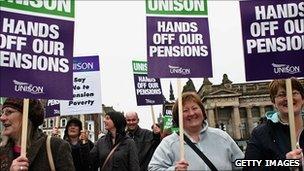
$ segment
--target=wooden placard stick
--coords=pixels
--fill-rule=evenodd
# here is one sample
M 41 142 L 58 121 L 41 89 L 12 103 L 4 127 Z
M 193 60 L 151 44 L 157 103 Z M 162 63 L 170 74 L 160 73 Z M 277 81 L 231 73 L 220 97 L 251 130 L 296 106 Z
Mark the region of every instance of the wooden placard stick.
M 289 78 L 290 79 L 286 79 L 286 89 L 288 109 L 289 126 L 290 130 L 290 134 L 291 144 L 292 150 L 296 149 L 296 134 L 295 125 L 294 114 L 293 105 L 293 101 L 292 96 L 293 98 L 292 92 L 292 88 L 291 79 Z
M 178 77 L 177 82 L 178 99 L 178 107 L 179 111 L 178 109 L 179 123 L 179 133 L 180 137 L 179 135 L 180 147 L 180 159 L 183 160 L 184 160 L 185 156 L 184 145 L 184 137 L 183 120 L 182 98 L 181 83 L 180 79 Z
M 21 142 L 21 154 L 19 155 L 26 157 L 27 138 L 28 121 L 29 102 L 29 99 L 24 99 L 23 102 L 23 110 L 22 121 L 22 125 Z

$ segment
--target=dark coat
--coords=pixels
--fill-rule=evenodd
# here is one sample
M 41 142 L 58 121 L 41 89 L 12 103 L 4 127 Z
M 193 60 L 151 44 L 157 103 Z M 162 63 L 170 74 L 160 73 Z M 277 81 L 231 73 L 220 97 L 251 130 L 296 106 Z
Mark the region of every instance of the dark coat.
M 32 142 L 31 146 L 27 149 L 27 153 L 26 155 L 28 159 L 30 164 L 29 166 L 29 170 L 36 171 L 50 171 L 49 160 L 48 162 L 46 147 L 46 135 L 39 130 L 38 130 L 33 133 Z M 75 171 L 74 167 L 69 144 L 63 140 L 58 138 L 52 137 L 51 140 L 51 145 L 52 153 L 56 171 Z M 9 141 L 5 147 L 0 147 L 0 171 L 8 171 L 14 159 L 13 155 L 13 151 L 12 149 L 14 145 L 13 141 Z
M 152 157 L 155 150 L 159 144 L 160 142 L 160 136 L 159 134 L 155 134 L 151 131 L 146 129 L 143 129 L 138 126 L 136 130 L 133 133 L 129 132 L 128 133 L 131 138 L 135 141 L 138 153 L 138 157 L 140 165 L 140 170 L 143 171 L 147 171 L 148 165 Z
M 96 170 L 100 167 L 101 168 L 112 148 L 119 142 L 121 142 L 114 152 L 110 159 L 108 161 L 104 169 L 106 171 L 139 171 L 139 162 L 138 160 L 136 147 L 134 142 L 129 136 L 125 135 L 121 137 L 118 137 L 118 139 L 114 145 L 113 144 L 111 139 L 111 135 L 109 133 L 104 136 L 100 138 L 94 146 L 90 153 L 91 168 L 95 171 Z
M 89 158 L 90 150 L 93 148 L 94 144 L 89 140 L 88 142 L 84 144 L 80 141 L 75 145 L 70 144 L 71 147 L 73 160 L 75 168 L 76 171 L 88 171 L 89 169 Z
M 285 160 L 286 158 L 285 154 L 292 150 L 291 149 L 289 127 L 288 125 L 284 125 L 279 122 L 274 124 L 271 120 L 266 121 L 268 122 L 262 124 L 255 128 L 252 132 L 251 137 L 248 142 L 245 154 L 245 159 L 248 160 L 256 159 L 261 160 L 273 159 L 280 160 Z M 254 168 L 252 167 L 248 168 L 244 168 L 244 170 L 290 170 L 286 167 L 263 167 L 258 167 Z

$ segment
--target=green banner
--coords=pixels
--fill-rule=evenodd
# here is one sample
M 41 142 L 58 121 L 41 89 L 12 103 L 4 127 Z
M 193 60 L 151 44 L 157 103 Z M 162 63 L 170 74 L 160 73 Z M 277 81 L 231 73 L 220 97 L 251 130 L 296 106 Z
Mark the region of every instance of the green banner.
M 74 18 L 75 6 L 75 0 L 0 0 L 0 5 L 1 7 L 5 7 L 15 9 L 26 11 L 41 13 L 55 15 L 60 16 L 64 16 Z
M 208 14 L 207 5 L 207 0 L 146 0 L 146 13 L 149 14 L 156 14 L 175 15 L 206 15 Z
M 141 61 L 132 61 L 133 72 L 136 74 L 147 74 L 147 62 Z
M 163 117 L 163 130 L 167 129 L 171 129 L 173 125 L 172 120 L 172 116 L 166 115 L 164 116 Z

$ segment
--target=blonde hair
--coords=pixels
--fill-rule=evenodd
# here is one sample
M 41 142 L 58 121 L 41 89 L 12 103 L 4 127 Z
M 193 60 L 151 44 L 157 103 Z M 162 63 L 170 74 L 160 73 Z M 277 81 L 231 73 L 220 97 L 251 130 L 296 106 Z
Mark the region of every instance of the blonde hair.
M 28 121 L 28 125 L 27 138 L 27 148 L 31 145 L 32 141 L 32 137 L 34 130 L 33 125 L 32 127 L 32 123 L 29 119 Z M 10 137 L 3 135 L 3 130 L 1 133 L 1 138 L 0 147 L 5 147 L 9 141 Z M 22 136 L 19 136 L 20 139 L 21 137 Z M 20 135 L 21 135 L 21 133 L 20 131 Z M 19 130 L 22 131 L 21 129 Z

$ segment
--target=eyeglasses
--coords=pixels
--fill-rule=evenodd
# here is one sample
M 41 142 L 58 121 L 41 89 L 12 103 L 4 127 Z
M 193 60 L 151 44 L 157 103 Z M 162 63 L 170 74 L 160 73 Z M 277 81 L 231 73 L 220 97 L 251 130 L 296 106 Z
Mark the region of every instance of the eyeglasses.
M 281 99 L 285 98 L 287 96 L 286 93 L 287 92 L 282 92 L 278 94 L 274 97 Z M 298 91 L 293 91 L 292 94 L 293 97 L 296 97 L 300 95 L 300 92 Z
M 0 116 L 5 115 L 5 116 L 9 116 L 14 113 L 19 112 L 17 110 L 13 110 L 10 109 L 6 110 L 0 110 Z

